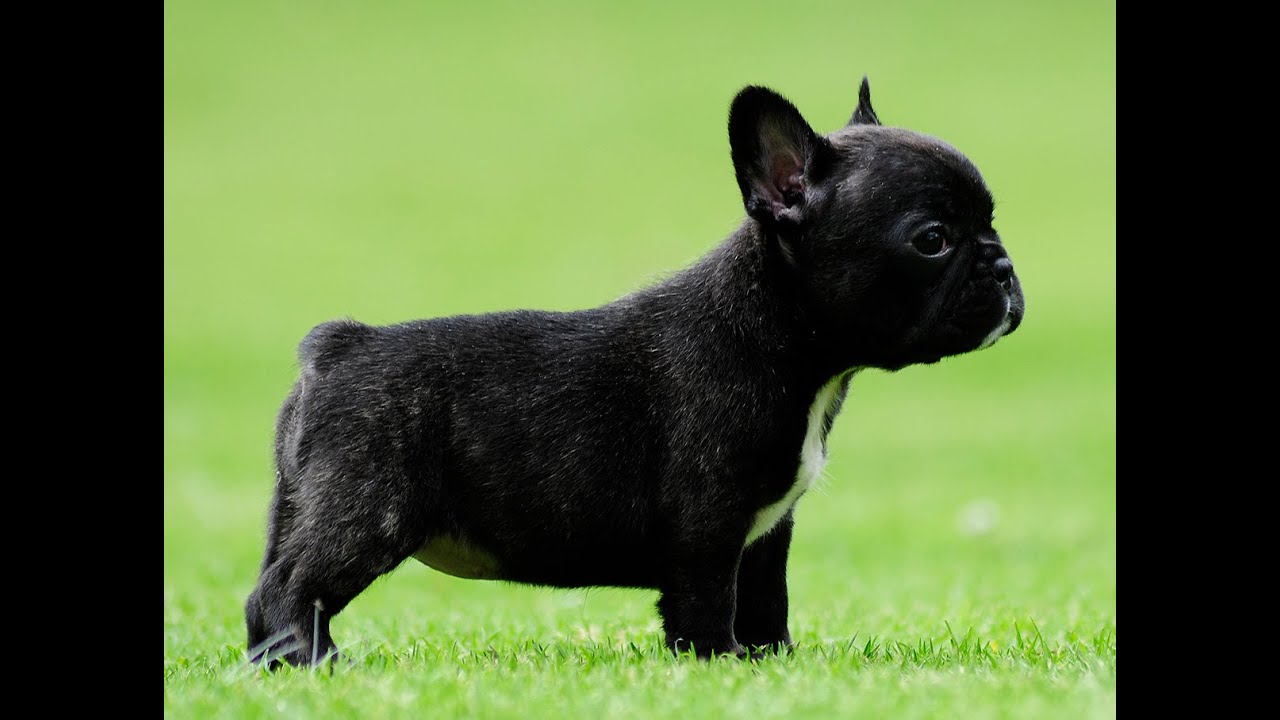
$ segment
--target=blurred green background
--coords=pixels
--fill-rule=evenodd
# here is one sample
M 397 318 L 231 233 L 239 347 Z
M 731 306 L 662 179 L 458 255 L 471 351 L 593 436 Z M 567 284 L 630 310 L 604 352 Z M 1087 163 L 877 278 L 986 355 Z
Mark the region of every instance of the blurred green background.
M 370 324 L 514 308 L 574 309 L 602 304 L 690 263 L 733 230 L 744 218 L 725 135 L 729 100 L 744 84 L 770 85 L 793 101 L 819 133 L 838 129 L 850 116 L 864 72 L 882 121 L 939 136 L 970 155 L 997 198 L 996 222 L 1023 283 L 1029 309 L 1023 327 L 990 350 L 892 374 L 859 374 L 831 437 L 827 482 L 800 502 L 791 561 L 792 629 L 798 640 L 942 636 L 944 621 L 1004 640 L 1030 617 L 1053 639 L 1115 627 L 1115 15 L 1113 2 L 690 2 L 654 4 L 539 2 L 173 1 L 164 3 L 164 572 L 166 712 L 220 708 L 217 692 L 173 668 L 229 666 L 242 638 L 241 603 L 255 582 L 273 476 L 271 448 L 274 413 L 296 375 L 295 344 L 317 322 L 347 315 Z M 333 626 L 338 642 L 410 647 L 419 638 L 483 638 L 660 643 L 653 593 L 620 590 L 560 591 L 456 580 L 414 563 L 360 596 Z M 1110 679 L 1097 693 L 1049 684 L 1090 708 L 1114 708 L 1114 651 Z

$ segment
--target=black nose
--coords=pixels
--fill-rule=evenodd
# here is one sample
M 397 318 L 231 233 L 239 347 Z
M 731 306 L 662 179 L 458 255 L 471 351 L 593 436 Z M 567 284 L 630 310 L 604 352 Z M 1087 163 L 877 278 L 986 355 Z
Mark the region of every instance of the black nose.
M 1012 262 L 1006 257 L 1001 257 L 992 264 L 992 271 L 994 276 L 1001 285 L 1007 289 L 1011 286 L 1011 282 L 1013 267 Z

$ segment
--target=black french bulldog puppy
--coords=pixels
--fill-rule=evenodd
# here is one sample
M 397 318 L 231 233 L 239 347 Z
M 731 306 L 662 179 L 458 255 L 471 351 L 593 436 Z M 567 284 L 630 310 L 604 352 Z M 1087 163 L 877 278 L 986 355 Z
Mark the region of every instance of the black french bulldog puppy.
M 815 133 L 792 104 L 769 89 L 748 86 L 734 98 L 728 118 L 732 160 L 748 216 L 741 227 L 692 266 L 664 282 L 597 308 L 574 312 L 517 311 L 424 320 L 379 328 L 344 319 L 316 326 L 299 345 L 301 376 L 280 410 L 275 447 L 277 478 L 260 578 L 246 605 L 248 643 L 255 662 L 309 664 L 334 653 L 329 621 L 375 579 L 411 557 L 450 575 L 564 587 L 613 586 L 655 588 L 668 647 L 705 656 L 790 647 L 786 567 L 794 507 L 826 460 L 825 439 L 855 370 L 869 366 L 891 370 L 988 347 L 1018 326 L 1025 310 L 1020 284 L 992 222 L 993 200 L 976 167 L 954 147 L 932 137 L 879 124 L 864 78 L 857 107 L 846 127 L 824 136 Z

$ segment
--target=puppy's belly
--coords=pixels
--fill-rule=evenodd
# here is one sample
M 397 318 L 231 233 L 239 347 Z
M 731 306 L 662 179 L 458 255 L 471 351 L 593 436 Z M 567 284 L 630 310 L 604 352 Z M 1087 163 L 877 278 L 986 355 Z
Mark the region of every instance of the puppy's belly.
M 464 539 L 447 535 L 429 539 L 413 556 L 418 561 L 441 572 L 457 577 L 469 579 L 504 579 L 501 564 L 496 556 Z
M 595 538 L 571 543 L 530 533 L 516 546 L 507 547 L 496 553 L 482 547 L 471 539 L 454 535 L 444 535 L 430 538 L 412 557 L 435 570 L 463 579 L 496 580 L 560 587 L 581 587 L 602 586 L 656 588 L 657 574 L 653 556 L 631 538 Z

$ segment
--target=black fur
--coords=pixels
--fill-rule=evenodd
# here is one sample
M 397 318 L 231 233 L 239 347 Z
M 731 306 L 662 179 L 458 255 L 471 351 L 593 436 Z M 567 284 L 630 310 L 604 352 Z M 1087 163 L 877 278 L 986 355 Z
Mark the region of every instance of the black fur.
M 782 499 L 797 482 L 801 450 L 819 388 L 833 382 L 818 413 L 820 442 L 834 419 L 854 367 L 897 368 L 975 349 L 1000 328 L 1011 333 L 1023 316 L 1022 292 L 991 222 L 992 200 L 975 166 L 943 141 L 878 125 L 865 80 L 852 124 L 829 135 L 817 136 L 791 103 L 766 88 L 747 87 L 733 100 L 729 125 L 733 163 L 749 218 L 697 263 L 660 284 L 594 309 L 571 312 L 515 311 L 372 327 L 348 320 L 320 324 L 300 344 L 301 376 L 280 411 L 276 445 L 277 481 L 260 580 L 246 606 L 248 641 L 256 659 L 306 664 L 334 650 L 328 622 L 375 579 L 413 555 L 454 574 L 564 587 L 605 585 L 656 588 L 668 646 L 704 655 L 789 646 L 786 563 L 793 522 L 789 506 L 773 529 L 747 544 L 758 511 Z

